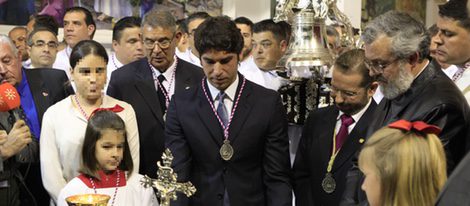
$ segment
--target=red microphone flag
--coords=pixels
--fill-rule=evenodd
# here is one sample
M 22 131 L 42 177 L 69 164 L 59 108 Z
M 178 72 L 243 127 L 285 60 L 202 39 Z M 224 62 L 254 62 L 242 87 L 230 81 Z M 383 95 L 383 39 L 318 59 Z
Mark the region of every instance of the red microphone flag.
M 0 85 L 0 111 L 2 112 L 6 112 L 20 107 L 20 97 L 16 89 L 11 84 L 7 83 L 4 83 Z

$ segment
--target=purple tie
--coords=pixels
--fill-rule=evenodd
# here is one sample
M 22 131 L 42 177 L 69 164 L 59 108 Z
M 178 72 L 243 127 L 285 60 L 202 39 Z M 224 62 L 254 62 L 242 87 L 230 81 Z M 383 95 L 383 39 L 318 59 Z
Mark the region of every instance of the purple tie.
M 347 137 L 349 132 L 348 133 L 348 128 L 350 125 L 354 123 L 354 119 L 349 115 L 346 114 L 342 114 L 340 118 L 341 120 L 341 126 L 336 136 L 336 146 L 335 150 L 337 151 L 341 148 Z

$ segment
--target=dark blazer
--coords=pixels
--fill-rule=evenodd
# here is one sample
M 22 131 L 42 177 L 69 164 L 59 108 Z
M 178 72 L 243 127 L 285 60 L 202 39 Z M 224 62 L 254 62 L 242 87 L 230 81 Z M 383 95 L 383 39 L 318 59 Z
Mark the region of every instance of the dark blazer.
M 331 156 L 333 141 L 332 141 L 339 111 L 335 106 L 331 106 L 313 111 L 309 116 L 304 127 L 301 139 L 299 145 L 293 169 L 294 171 L 294 190 L 296 198 L 296 206 L 334 206 L 339 204 L 345 186 L 347 173 L 352 166 L 352 159 L 361 147 L 363 142 L 359 139 L 365 140 L 367 128 L 372 120 L 376 105 L 375 101 L 372 99 L 370 104 L 349 135 L 335 159 L 331 172 L 336 182 L 336 188 L 334 192 L 330 194 L 324 192 L 321 185 L 326 173 L 328 164 Z
M 139 173 L 147 175 L 156 179 L 157 161 L 161 161 L 161 156 L 164 150 L 164 126 L 163 111 L 161 111 L 160 103 L 153 78 L 151 68 L 149 67 L 147 57 L 123 66 L 112 73 L 107 92 L 108 95 L 131 104 L 136 113 L 139 134 L 140 150 L 140 168 Z M 197 85 L 203 77 L 203 73 L 202 69 L 192 64 L 178 58 L 175 77 L 175 94 Z
M 470 153 L 468 153 L 455 169 L 452 174 L 447 181 L 440 193 L 438 197 L 437 196 L 436 206 L 457 206 L 470 205 L 470 161 Z
M 70 95 L 75 93 L 70 85 L 65 72 L 61 70 L 45 68 L 37 68 L 35 69 L 25 69 L 25 77 L 27 80 L 33 97 L 40 126 L 42 125 L 42 117 L 47 108 L 60 101 Z M 35 161 L 30 164 L 21 164 L 19 169 L 23 175 L 28 188 L 34 196 L 38 205 L 48 205 L 50 200 L 49 196 L 42 184 L 40 165 L 39 161 Z M 23 190 L 26 188 L 21 187 L 22 190 L 20 194 L 21 202 L 22 205 L 33 205 L 27 191 Z M 39 150 L 33 150 L 37 152 L 37 157 L 39 157 Z M 27 147 L 34 147 L 35 142 L 34 144 Z
M 288 143 L 286 115 L 278 93 L 264 88 L 246 80 L 245 88 L 242 93 L 229 130 L 229 139 L 234 150 L 234 154 L 230 161 L 223 161 L 219 153 L 224 138 L 222 129 L 203 91 L 201 86 L 176 94 L 172 100 L 168 111 L 165 135 L 167 147 L 172 151 L 174 156 L 173 167 L 178 175 L 178 181 L 191 181 L 198 190 L 190 199 L 181 196 L 177 202 L 171 203 L 176 206 L 189 205 L 199 206 L 203 205 L 222 206 L 225 188 L 228 194 L 231 206 L 290 206 L 292 202 L 292 196 L 290 178 L 289 143 Z M 244 77 L 239 75 L 240 79 L 237 91 L 237 96 Z M 207 86 L 205 80 L 203 85 Z M 210 99 L 210 92 L 207 91 Z M 199 85 L 203 84 L 199 81 Z
M 409 121 L 422 121 L 441 127 L 442 131 L 439 137 L 443 143 L 447 159 L 448 175 L 462 159 L 467 152 L 470 138 L 470 111 L 469 106 L 460 90 L 456 86 L 442 71 L 436 62 L 431 62 L 424 70 L 413 82 L 409 90 L 403 94 L 396 98 L 391 100 L 383 99 L 376 111 L 375 118 L 368 131 L 368 137 L 383 126 L 400 119 L 405 119 Z M 365 193 L 359 188 L 362 182 L 363 176 L 356 164 L 348 174 L 347 184 L 347 188 L 343 196 L 342 205 L 356 205 L 357 203 L 366 201 Z M 357 164 L 357 157 L 355 161 Z

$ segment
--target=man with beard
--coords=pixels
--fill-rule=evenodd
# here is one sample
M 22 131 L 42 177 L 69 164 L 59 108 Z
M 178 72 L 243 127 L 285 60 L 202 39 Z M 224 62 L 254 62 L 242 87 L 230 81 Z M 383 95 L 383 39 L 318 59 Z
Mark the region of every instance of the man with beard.
M 431 62 L 426 58 L 429 54 L 430 37 L 426 31 L 425 26 L 407 14 L 396 11 L 390 11 L 378 17 L 368 24 L 363 33 L 362 37 L 365 43 L 365 51 L 366 61 L 370 70 L 370 75 L 375 77 L 379 84 L 383 94 L 384 98 L 378 106 L 372 122 L 367 133 L 367 137 L 382 127 L 396 120 L 403 119 L 410 121 L 422 121 L 443 128 L 439 136 L 443 144 L 446 153 L 448 170 L 449 174 L 460 161 L 468 151 L 466 147 L 470 135 L 469 131 L 470 125 L 469 118 L 470 110 L 462 94 L 455 85 L 442 71 L 437 63 Z M 346 188 L 341 205 L 355 205 L 366 200 L 365 194 L 360 189 L 363 175 L 356 166 L 348 172 Z
M 176 22 L 173 15 L 167 11 L 153 10 L 146 14 L 143 20 L 141 29 L 144 48 L 145 58 L 135 61 L 120 68 L 112 73 L 110 82 L 107 89 L 107 94 L 113 97 L 131 104 L 135 110 L 137 119 L 140 145 L 140 168 L 139 173 L 147 175 L 156 179 L 157 166 L 156 162 L 161 160 L 161 156 L 164 150 L 164 130 L 166 111 L 173 94 L 187 90 L 199 83 L 203 77 L 202 69 L 175 56 L 175 50 L 181 36 L 181 32 L 177 32 L 176 26 Z
M 355 49 L 346 52 L 339 56 L 334 64 L 331 85 L 331 96 L 335 101 L 335 105 L 317 109 L 310 113 L 304 126 L 293 169 L 294 173 L 294 189 L 297 206 L 324 205 L 338 205 L 345 187 L 347 173 L 352 166 L 351 160 L 359 149 L 364 141 L 366 130 L 372 119 L 377 104 L 371 99 L 378 85 L 368 73 L 368 69 L 364 62 L 364 51 L 360 49 Z M 328 184 L 328 180 L 336 185 Z

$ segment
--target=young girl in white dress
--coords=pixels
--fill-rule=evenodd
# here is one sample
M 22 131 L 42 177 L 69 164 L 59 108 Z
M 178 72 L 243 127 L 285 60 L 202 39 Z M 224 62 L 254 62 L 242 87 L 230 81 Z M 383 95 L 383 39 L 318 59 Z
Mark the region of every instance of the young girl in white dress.
M 58 198 L 58 206 L 67 206 L 66 198 L 70 196 L 82 194 L 104 194 L 110 196 L 108 206 L 136 206 L 159 205 L 152 187 L 145 188 L 141 183 L 143 176 L 133 172 L 133 164 L 126 135 L 125 124 L 123 120 L 115 113 L 107 109 L 99 109 L 92 113 L 87 125 L 82 152 L 82 162 L 79 175 L 70 181 L 61 191 Z M 120 110 L 119 106 L 110 109 L 112 110 Z

